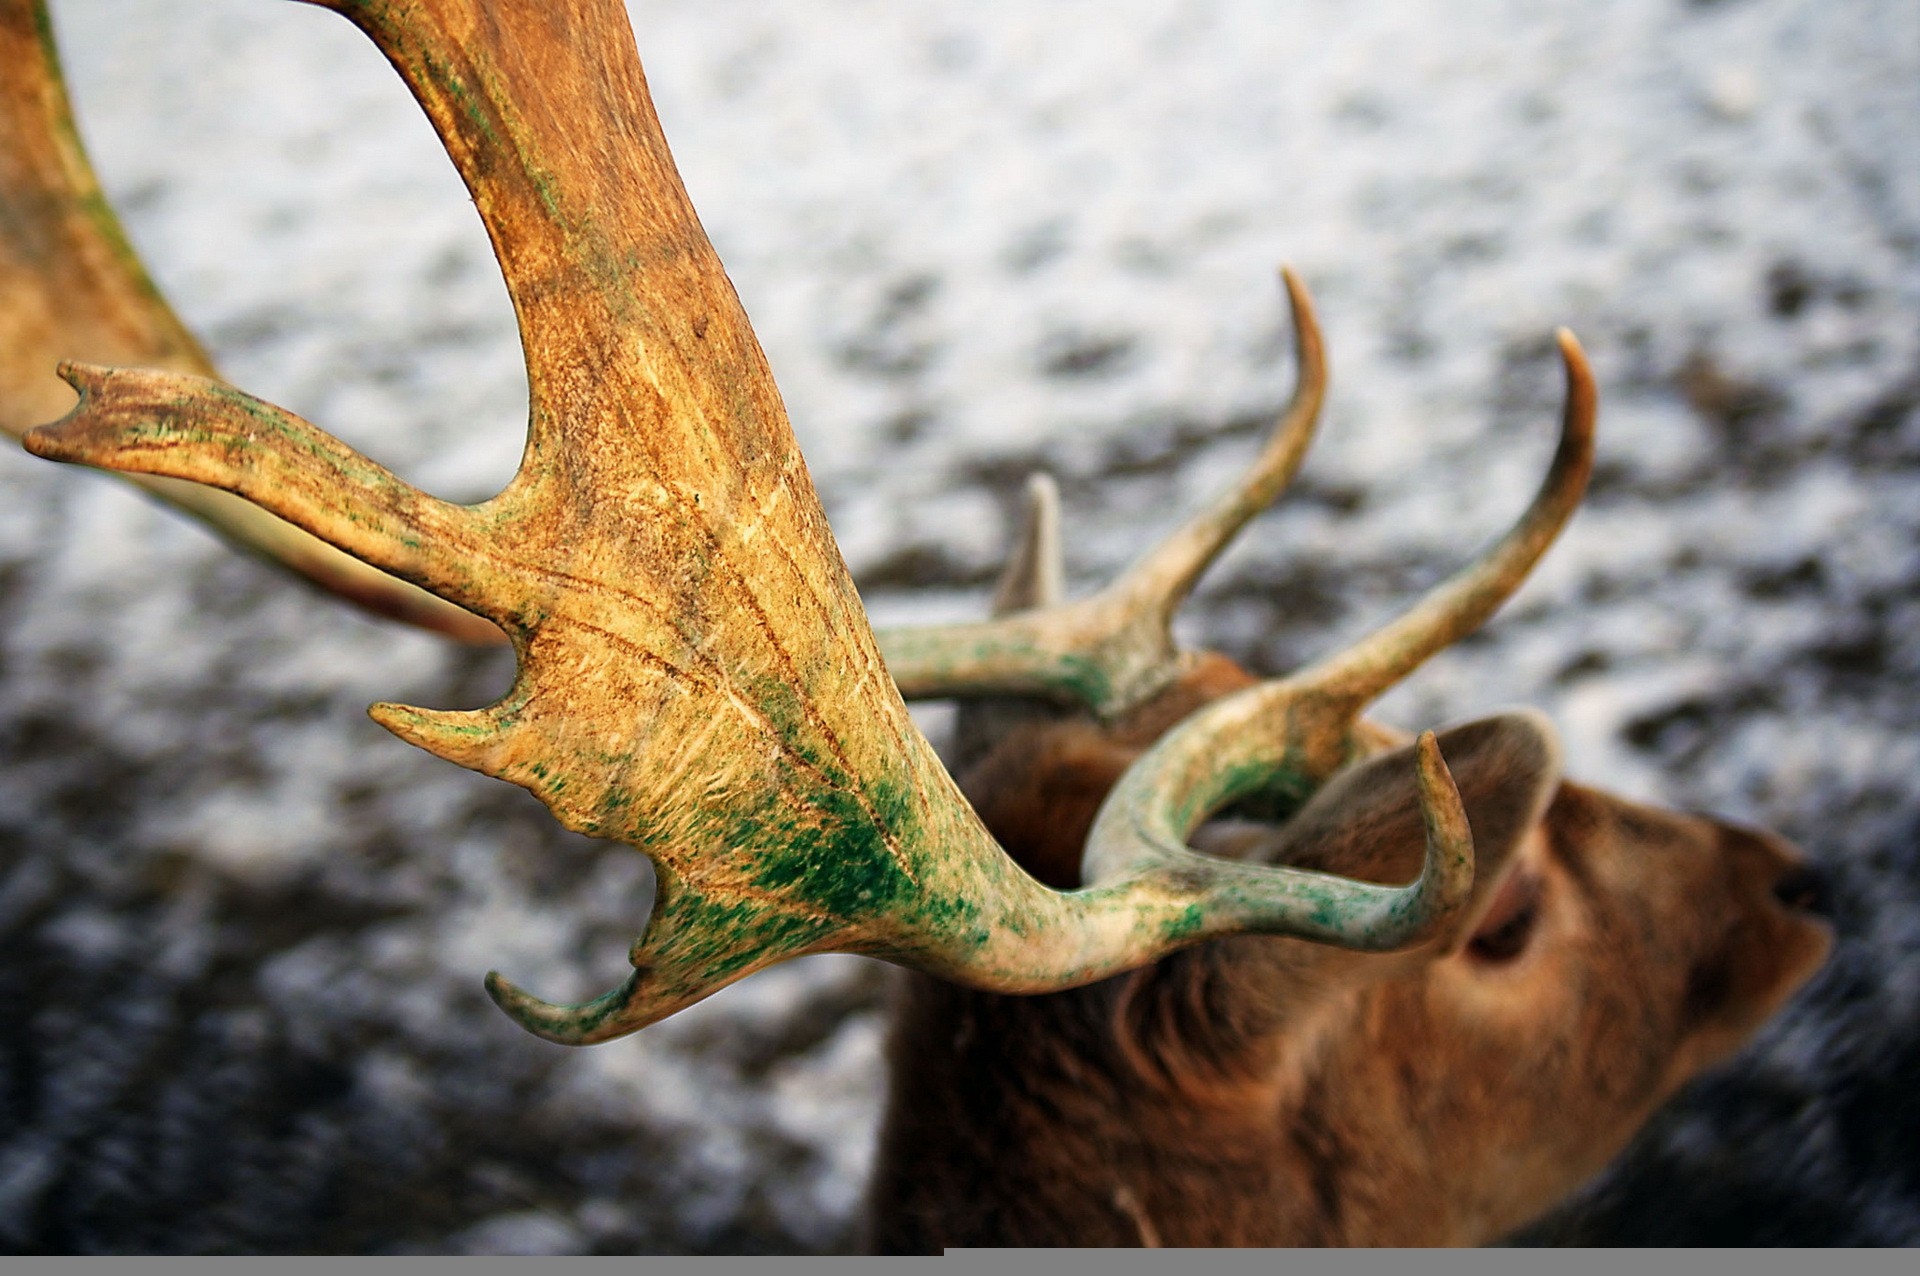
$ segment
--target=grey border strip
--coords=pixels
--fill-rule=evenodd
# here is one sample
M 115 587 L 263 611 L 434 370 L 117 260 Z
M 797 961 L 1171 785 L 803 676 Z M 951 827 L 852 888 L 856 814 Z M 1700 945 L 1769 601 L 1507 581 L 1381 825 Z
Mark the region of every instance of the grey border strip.
M 505 1276 L 533 1271 L 636 1276 L 753 1271 L 829 1276 L 847 1272 L 1003 1274 L 1085 1273 L 1089 1276 L 1177 1273 L 1181 1276 L 1207 1276 L 1212 1273 L 1259 1274 L 1334 1273 L 1338 1276 L 1403 1272 L 1427 1276 L 1530 1276 L 1534 1273 L 1683 1273 L 1687 1276 L 1800 1276 L 1817 1268 L 1822 1276 L 1910 1276 L 1916 1267 L 1910 1250 L 1565 1249 L 1561 1250 L 1061 1250 L 973 1249 L 950 1251 L 943 1257 L 745 1256 L 647 1256 L 625 1257 L 542 1256 L 180 1257 L 8 1257 L 4 1265 L 8 1276 L 65 1275 L 121 1268 L 196 1276 L 363 1276 L 392 1273 L 402 1276 Z

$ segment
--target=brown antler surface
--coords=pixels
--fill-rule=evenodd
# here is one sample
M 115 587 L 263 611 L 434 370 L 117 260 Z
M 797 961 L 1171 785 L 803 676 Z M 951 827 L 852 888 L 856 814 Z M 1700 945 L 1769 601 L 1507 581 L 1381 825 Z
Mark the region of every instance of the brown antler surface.
M 71 415 L 26 437 L 39 455 L 195 481 L 234 491 L 358 557 L 495 622 L 520 656 L 516 683 L 499 703 L 471 713 L 376 705 L 373 716 L 398 735 L 445 758 L 529 788 L 572 829 L 636 845 L 660 870 L 656 904 L 623 987 L 582 1006 L 552 1006 L 490 976 L 495 999 L 529 1029 L 559 1041 L 598 1041 L 641 1027 L 764 965 L 808 951 L 847 950 L 883 956 L 983 987 L 1030 992 L 1090 981 L 1228 930 L 1300 931 L 1380 947 L 1429 938 L 1471 871 L 1456 798 L 1435 755 L 1423 770 L 1435 831 L 1422 877 L 1396 889 L 1178 853 L 1080 892 L 1057 893 L 1028 878 L 993 842 L 908 717 L 824 520 L 760 348 L 672 167 L 619 0 L 330 0 L 376 42 L 413 89 L 467 183 L 490 235 L 518 315 L 532 393 L 528 443 L 519 473 L 498 497 L 467 507 L 425 495 L 301 419 L 200 375 L 68 365 L 62 371 L 82 395 Z
M 217 375 L 202 348 L 158 293 L 106 202 L 75 129 L 43 0 L 0 0 L 0 431 L 16 437 L 72 402 L 53 370 L 60 359 L 139 364 L 210 378 Z M 191 514 L 230 540 L 369 610 L 467 642 L 498 643 L 503 635 L 484 620 L 370 566 L 235 495 L 167 477 L 143 474 L 122 476 L 151 494 Z

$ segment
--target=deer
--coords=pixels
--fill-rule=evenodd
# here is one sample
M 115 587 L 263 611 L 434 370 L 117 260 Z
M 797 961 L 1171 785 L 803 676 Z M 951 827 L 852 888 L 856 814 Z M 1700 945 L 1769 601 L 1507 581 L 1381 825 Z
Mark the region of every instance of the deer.
M 319 0 L 369 36 L 413 92 L 473 195 L 515 305 L 530 388 L 528 439 L 519 471 L 497 496 L 466 506 L 431 497 L 298 416 L 229 386 L 150 282 L 104 200 L 71 121 L 42 0 L 0 0 L 0 425 L 38 457 L 118 472 L 277 565 L 368 610 L 466 642 L 511 644 L 518 672 L 501 700 L 472 711 L 375 704 L 371 716 L 406 743 L 529 790 L 570 830 L 631 845 L 654 862 L 658 893 L 621 985 L 583 1004 L 554 1004 L 491 972 L 486 989 L 507 1016 L 546 1041 L 587 1046 L 636 1032 L 763 968 L 810 953 L 855 952 L 900 966 L 887 1049 L 890 1081 L 867 1209 L 865 1245 L 894 1253 L 973 1245 L 1169 1246 L 1485 1243 L 1537 1216 L 1601 1169 L 1680 1085 L 1736 1050 L 1821 966 L 1831 946 L 1818 873 L 1774 834 L 1629 802 L 1564 778 L 1551 722 L 1523 708 L 1412 735 L 1363 717 L 1372 701 L 1492 615 L 1520 586 L 1580 504 L 1592 466 L 1599 391 L 1577 339 L 1557 334 L 1567 387 L 1558 449 L 1530 506 L 1492 547 L 1365 638 L 1285 676 L 1259 677 L 1220 653 L 1181 647 L 1171 621 L 1208 566 L 1302 466 L 1329 387 L 1327 355 L 1305 282 L 1283 270 L 1299 372 L 1293 397 L 1248 473 L 1113 582 L 1083 599 L 1064 596 L 1058 489 L 1042 475 L 1027 486 L 1026 520 L 987 620 L 901 630 L 872 628 L 816 496 L 763 352 L 675 171 L 620 0 Z M 907 714 L 909 699 L 962 702 L 952 771 Z

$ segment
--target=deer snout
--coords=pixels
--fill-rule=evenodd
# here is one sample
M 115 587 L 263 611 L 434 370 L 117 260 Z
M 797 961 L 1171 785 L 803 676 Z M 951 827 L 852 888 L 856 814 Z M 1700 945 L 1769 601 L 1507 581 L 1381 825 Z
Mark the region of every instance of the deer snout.
M 1807 913 L 1824 918 L 1831 915 L 1832 892 L 1830 875 L 1818 866 L 1803 862 L 1790 865 L 1774 883 L 1773 896 L 1780 904 L 1792 911 Z
M 1718 830 L 1721 850 L 1731 857 L 1735 873 L 1750 884 L 1749 890 L 1757 888 L 1788 912 L 1814 918 L 1828 918 L 1832 898 L 1831 873 L 1811 861 L 1798 847 L 1772 833 L 1725 821 L 1713 820 Z

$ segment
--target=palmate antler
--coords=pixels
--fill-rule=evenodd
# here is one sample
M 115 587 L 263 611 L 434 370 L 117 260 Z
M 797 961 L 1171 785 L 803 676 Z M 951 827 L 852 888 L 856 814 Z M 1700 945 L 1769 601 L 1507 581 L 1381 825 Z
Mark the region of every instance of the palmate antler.
M 1199 856 L 1181 843 L 1218 804 L 1258 789 L 1309 790 L 1357 751 L 1354 722 L 1367 697 L 1497 607 L 1576 502 L 1590 449 L 1592 387 L 1570 338 L 1563 341 L 1574 391 L 1556 474 L 1525 522 L 1488 559 L 1375 639 L 1303 676 L 1229 696 L 1168 737 L 1121 785 L 1087 853 L 1087 887 L 1058 893 L 1029 878 L 994 843 L 910 720 L 822 515 L 760 348 L 673 170 L 619 0 L 326 0 L 370 35 L 411 86 L 475 197 L 516 306 L 531 391 L 530 437 L 519 473 L 498 497 L 467 507 L 430 498 L 301 419 L 200 375 L 63 365 L 82 399 L 69 417 L 26 436 L 40 456 L 204 483 L 239 494 L 347 552 L 493 622 L 513 640 L 520 666 L 509 695 L 484 710 L 451 713 L 378 704 L 372 714 L 396 734 L 449 760 L 527 787 L 570 828 L 637 846 L 658 866 L 657 900 L 624 986 L 583 1006 L 551 1006 L 490 975 L 495 1000 L 533 1032 L 570 1043 L 604 1040 L 644 1026 L 759 968 L 803 952 L 866 952 L 983 988 L 1026 993 L 1093 981 L 1211 936 L 1240 932 L 1292 933 L 1370 949 L 1419 943 L 1445 924 L 1472 880 L 1472 849 L 1460 803 L 1430 735 L 1418 755 L 1429 842 L 1421 877 L 1399 888 Z M 1178 671 L 1165 623 L 1213 552 L 1276 493 L 1302 454 L 1325 379 L 1305 292 L 1290 278 L 1301 340 L 1302 392 L 1253 479 L 1132 573 L 1108 602 L 1065 609 L 1079 629 L 1013 617 L 993 629 L 895 639 L 887 650 L 909 693 L 934 695 L 1063 688 L 1105 713 L 1137 703 Z M 1048 672 L 1077 660 L 1096 677 Z

